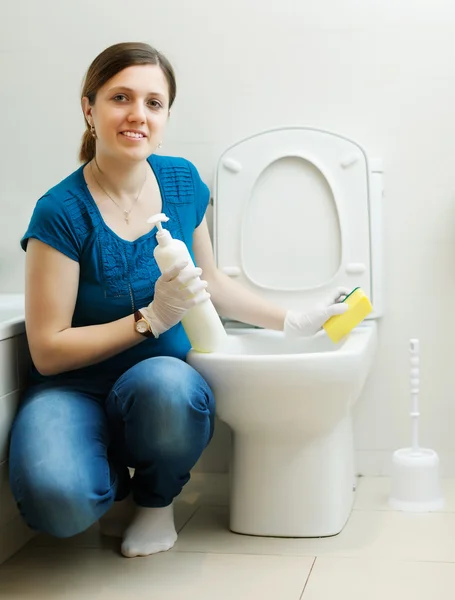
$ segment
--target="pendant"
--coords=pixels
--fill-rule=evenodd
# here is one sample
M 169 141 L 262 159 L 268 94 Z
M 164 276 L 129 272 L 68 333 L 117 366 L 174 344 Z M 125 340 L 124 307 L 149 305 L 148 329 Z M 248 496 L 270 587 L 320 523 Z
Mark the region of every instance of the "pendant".
M 124 217 L 126 224 L 129 224 L 129 211 L 124 211 Z

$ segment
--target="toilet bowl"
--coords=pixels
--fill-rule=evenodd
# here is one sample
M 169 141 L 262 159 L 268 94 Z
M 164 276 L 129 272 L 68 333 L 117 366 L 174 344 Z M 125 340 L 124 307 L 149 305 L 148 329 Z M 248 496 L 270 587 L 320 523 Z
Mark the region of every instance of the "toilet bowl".
M 218 268 L 258 294 L 284 307 L 303 310 L 320 299 L 337 285 L 360 286 L 369 294 L 374 309 L 367 319 L 338 344 L 334 344 L 323 331 L 310 338 L 286 338 L 282 332 L 253 328 L 234 323 L 226 324 L 228 336 L 225 346 L 211 355 L 189 351 L 188 361 L 207 381 L 214 392 L 217 414 L 232 430 L 232 453 L 230 467 L 230 529 L 238 533 L 262 536 L 293 537 L 315 537 L 335 535 L 342 530 L 352 509 L 356 484 L 352 422 L 352 408 L 359 398 L 375 358 L 378 336 L 376 319 L 382 314 L 381 210 L 382 188 L 382 169 L 378 160 L 373 168 L 361 146 L 332 133 L 306 128 L 290 128 L 263 133 L 242 141 L 227 150 L 219 161 L 215 192 L 214 246 Z M 280 230 L 277 197 L 279 189 L 294 200 L 287 203 L 281 218 L 288 225 Z M 328 260 L 313 248 L 319 231 L 329 255 Z M 304 236 L 299 236 L 298 222 L 303 219 L 312 221 Z M 306 270 L 301 267 L 311 250 L 315 258 Z
M 335 346 L 325 334 L 318 334 L 313 338 L 288 340 L 276 331 L 239 329 L 228 330 L 228 340 L 223 352 L 211 354 L 191 353 L 190 362 L 205 378 L 214 392 L 218 417 L 230 426 L 233 432 L 233 451 L 231 469 L 231 529 L 236 532 L 254 535 L 302 537 L 334 535 L 342 529 L 351 511 L 355 488 L 351 412 L 371 368 L 377 345 L 377 331 L 375 322 L 359 327 L 344 341 Z

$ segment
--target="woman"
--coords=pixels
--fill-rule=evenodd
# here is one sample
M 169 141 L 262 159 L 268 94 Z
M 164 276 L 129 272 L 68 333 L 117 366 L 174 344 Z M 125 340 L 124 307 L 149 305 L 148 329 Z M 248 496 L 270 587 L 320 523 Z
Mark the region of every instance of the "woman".
M 171 504 L 190 477 L 189 473 L 213 435 L 214 399 L 207 383 L 184 361 L 190 346 L 180 322 L 188 308 L 211 297 L 220 315 L 259 326 L 301 335 L 313 335 L 330 315 L 343 313 L 346 307 L 337 303 L 342 291 L 337 290 L 327 304 L 306 314 L 285 311 L 258 298 L 216 270 L 205 215 L 210 193 L 192 164 L 183 159 L 154 155 L 162 140 L 177 89 L 172 67 L 164 56 L 146 44 L 128 43 L 110 46 L 95 59 L 87 72 L 82 93 L 82 108 L 86 123 L 80 154 L 82 166 L 45 194 L 37 203 L 27 231 L 21 243 L 26 253 L 26 328 L 33 364 L 32 379 L 13 424 L 10 457 L 10 484 L 22 515 L 30 527 L 60 537 L 72 536 L 100 520 L 102 532 L 123 537 L 122 552 L 127 557 L 151 554 L 171 548 L 177 539 Z M 147 219 L 158 212 L 166 212 L 172 236 L 185 241 L 199 267 L 186 270 L 181 263 L 161 276 L 152 254 L 157 242 Z M 135 469 L 131 479 L 128 467 Z

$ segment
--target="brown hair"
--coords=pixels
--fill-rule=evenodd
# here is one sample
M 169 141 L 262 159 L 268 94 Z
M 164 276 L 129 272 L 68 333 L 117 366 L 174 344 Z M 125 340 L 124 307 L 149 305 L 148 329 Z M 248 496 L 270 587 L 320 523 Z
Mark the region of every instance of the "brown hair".
M 176 97 L 176 83 L 174 71 L 170 63 L 164 55 L 146 43 L 132 43 L 121 43 L 110 46 L 95 58 L 88 70 L 85 77 L 81 94 L 81 98 L 88 97 L 90 105 L 94 106 L 98 90 L 115 75 L 129 66 L 150 64 L 159 66 L 166 78 L 169 89 L 169 107 L 170 109 Z M 79 156 L 80 162 L 88 162 L 95 156 L 96 142 L 90 131 L 90 127 L 86 121 L 86 129 L 83 135 Z

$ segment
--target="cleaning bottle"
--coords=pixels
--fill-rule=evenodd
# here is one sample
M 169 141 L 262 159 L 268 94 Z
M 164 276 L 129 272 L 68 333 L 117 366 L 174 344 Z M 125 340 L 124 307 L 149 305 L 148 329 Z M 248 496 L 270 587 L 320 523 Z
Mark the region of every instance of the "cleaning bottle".
M 220 349 L 226 339 L 227 335 L 219 316 L 212 302 L 208 299 L 202 303 L 188 310 L 182 319 L 182 323 L 193 349 L 198 352 L 210 353 Z M 188 261 L 188 267 L 195 266 L 187 247 L 183 241 L 173 238 L 168 230 L 162 228 L 162 223 L 170 219 L 162 212 L 149 218 L 147 222 L 155 225 L 158 230 L 156 237 L 158 244 L 154 251 L 154 257 L 162 273 L 171 268 L 177 263 L 183 260 Z

